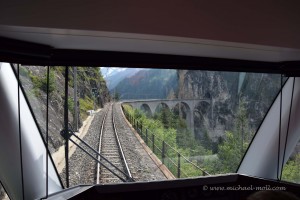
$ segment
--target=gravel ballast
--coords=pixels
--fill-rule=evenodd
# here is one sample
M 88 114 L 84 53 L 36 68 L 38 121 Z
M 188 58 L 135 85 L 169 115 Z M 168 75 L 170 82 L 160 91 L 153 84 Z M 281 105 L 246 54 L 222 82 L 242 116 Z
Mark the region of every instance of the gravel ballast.
M 126 122 L 122 113 L 121 104 L 117 102 L 114 106 L 114 115 L 116 127 L 123 150 L 128 163 L 129 168 L 132 174 L 135 181 L 146 181 L 165 180 L 167 179 L 160 169 L 150 157 L 134 134 L 131 129 Z M 97 163 L 84 152 L 77 147 L 74 153 L 69 160 L 69 165 L 70 187 L 83 184 L 96 184 L 96 171 Z M 107 105 L 100 112 L 96 113 L 94 118 L 87 133 L 84 137 L 83 140 L 96 150 L 98 151 L 100 130 L 103 117 L 109 105 Z M 65 168 L 61 174 L 62 179 L 65 185 Z M 95 156 L 93 152 L 89 150 L 90 153 Z

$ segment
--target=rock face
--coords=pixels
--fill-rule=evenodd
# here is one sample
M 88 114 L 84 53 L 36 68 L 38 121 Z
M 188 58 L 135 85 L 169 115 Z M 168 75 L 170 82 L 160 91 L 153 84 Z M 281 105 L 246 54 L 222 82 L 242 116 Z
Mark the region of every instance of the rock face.
M 82 120 L 87 116 L 86 109 L 94 109 L 94 107 L 102 107 L 106 102 L 110 101 L 110 96 L 104 80 L 98 68 L 86 67 L 79 67 L 77 73 L 77 83 L 78 91 L 77 89 L 78 99 L 77 105 L 79 116 L 78 120 L 79 128 L 82 124 Z M 63 139 L 60 133 L 64 126 L 64 108 L 65 96 L 64 92 L 65 88 L 65 67 L 50 67 L 50 76 L 49 87 L 50 91 L 49 98 L 49 149 L 51 153 L 58 149 L 63 143 Z M 46 87 L 46 76 L 47 68 L 39 66 L 22 66 L 20 69 L 21 81 L 28 100 L 44 138 L 46 134 Z M 68 99 L 68 119 L 70 124 L 74 125 L 74 115 L 75 105 L 74 98 L 74 88 L 73 69 L 69 68 Z M 93 94 L 91 90 L 96 88 L 96 94 Z
M 250 132 L 255 132 L 261 122 L 261 121 L 277 94 L 280 87 L 280 75 L 262 74 L 231 72 L 220 72 L 191 70 L 178 70 L 178 78 L 179 82 L 178 95 L 178 99 L 211 99 L 212 105 L 205 102 L 202 102 L 197 105 L 194 111 L 194 129 L 196 137 L 201 138 L 205 132 L 213 139 L 216 139 L 223 136 L 225 131 L 229 130 L 233 130 L 239 107 L 242 103 L 246 110 L 247 124 Z
M 226 81 L 220 72 L 216 72 L 192 70 L 178 70 L 179 78 L 179 88 L 178 97 L 182 99 L 212 99 L 213 105 L 203 102 L 199 103 L 194 111 L 194 115 L 195 119 L 194 122 L 195 134 L 198 138 L 202 137 L 205 131 L 209 132 L 209 135 L 213 138 L 223 135 L 225 129 L 232 127 L 233 112 L 234 103 L 228 103 L 231 99 L 231 94 L 228 87 L 229 87 Z M 231 78 L 235 78 L 234 76 Z

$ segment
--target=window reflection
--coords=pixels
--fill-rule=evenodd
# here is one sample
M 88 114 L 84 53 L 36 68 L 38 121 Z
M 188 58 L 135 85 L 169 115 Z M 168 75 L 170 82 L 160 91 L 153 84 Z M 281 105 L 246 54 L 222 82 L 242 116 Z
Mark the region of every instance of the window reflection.
M 0 181 L 0 200 L 9 200 L 10 199 L 6 193 Z

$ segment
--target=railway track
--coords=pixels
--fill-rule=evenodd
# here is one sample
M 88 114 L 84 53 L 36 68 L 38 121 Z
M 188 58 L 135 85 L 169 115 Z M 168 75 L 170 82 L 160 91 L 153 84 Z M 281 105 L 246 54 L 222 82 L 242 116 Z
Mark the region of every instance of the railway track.
M 99 144 L 100 138 L 100 133 L 107 131 L 107 126 L 105 129 L 105 123 L 109 118 L 112 124 L 112 119 L 108 114 L 108 109 L 112 109 L 111 105 L 107 104 L 102 110 L 101 112 L 95 114 L 95 117 L 87 133 L 83 139 L 80 139 L 77 135 L 72 132 L 72 135 L 80 141 L 78 142 L 73 141 L 74 137 L 70 137 L 71 143 L 75 142 L 77 147 L 71 158 L 69 159 L 70 165 L 70 171 L 74 172 L 70 174 L 70 182 L 72 186 L 80 184 L 99 184 L 123 182 L 132 180 L 124 168 L 124 163 L 120 168 L 122 172 L 119 172 L 105 160 L 100 158 L 104 152 L 103 153 Z M 114 108 L 114 117 L 116 129 L 120 131 L 118 135 L 120 141 L 129 166 L 130 172 L 134 179 L 134 181 L 144 181 L 165 180 L 166 178 L 157 165 L 149 156 L 128 125 L 122 113 L 120 103 L 115 103 Z M 99 161 L 112 171 L 113 173 L 102 167 L 100 169 Z M 111 173 L 107 179 L 100 177 L 100 174 L 108 174 Z M 111 153 L 111 159 L 109 156 L 105 157 L 108 161 L 114 162 L 113 158 Z M 112 133 L 112 125 L 110 125 L 110 129 Z M 106 114 L 106 118 L 104 121 L 103 119 Z M 105 144 L 101 141 L 101 145 Z M 99 149 L 101 154 L 99 156 Z M 72 129 L 71 125 L 69 129 Z M 102 136 L 101 140 L 104 140 Z
M 98 151 L 102 155 L 97 158 L 104 164 L 100 165 L 98 162 L 97 169 L 97 184 L 101 183 L 102 184 L 124 182 L 130 182 L 134 181 L 131 174 L 121 145 L 119 139 L 118 133 L 115 126 L 113 110 L 113 104 L 111 104 L 108 109 L 103 119 L 100 132 L 99 147 Z

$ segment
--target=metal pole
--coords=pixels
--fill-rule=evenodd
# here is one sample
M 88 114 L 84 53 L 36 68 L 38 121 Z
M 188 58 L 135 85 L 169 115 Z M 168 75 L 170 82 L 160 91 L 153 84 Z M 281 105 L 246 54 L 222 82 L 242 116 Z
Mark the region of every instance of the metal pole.
M 163 140 L 162 147 L 162 162 L 164 165 L 165 155 L 165 143 Z
M 154 150 L 155 146 L 155 142 L 154 144 L 155 137 L 153 133 L 152 135 L 152 139 L 153 143 L 152 145 L 153 153 L 155 153 L 155 148 Z
M 47 66 L 47 84 L 46 101 L 46 143 L 47 147 L 46 152 L 46 198 L 48 198 L 49 190 L 49 174 L 48 157 L 49 139 L 49 80 L 50 68 L 51 67 Z
M 25 198 L 24 178 L 23 167 L 22 144 L 22 133 L 21 120 L 21 116 L 20 99 L 20 68 L 20 64 L 18 64 L 17 67 L 17 73 L 18 89 L 17 87 L 18 93 L 18 122 L 19 140 L 19 144 L 20 162 L 21 166 L 20 167 L 21 171 L 21 176 L 22 194 L 22 199 L 24 200 Z
M 76 132 L 78 129 L 78 114 L 77 99 L 77 67 L 72 68 L 74 69 L 74 126 Z
M 68 158 L 69 154 L 68 150 L 69 150 L 68 129 L 68 78 L 69 72 L 68 67 L 65 67 L 65 94 L 64 111 L 64 129 L 66 137 L 65 138 L 65 160 L 66 168 L 65 166 L 66 172 L 66 186 L 68 189 L 69 185 L 69 165 Z
M 180 173 L 181 168 L 180 170 L 181 167 L 180 164 L 180 153 L 178 153 L 178 172 L 177 175 L 179 179 L 181 174 Z
M 146 143 L 148 146 L 148 129 L 146 129 Z

